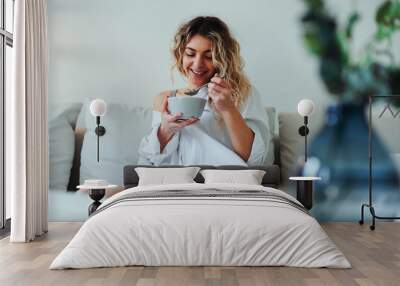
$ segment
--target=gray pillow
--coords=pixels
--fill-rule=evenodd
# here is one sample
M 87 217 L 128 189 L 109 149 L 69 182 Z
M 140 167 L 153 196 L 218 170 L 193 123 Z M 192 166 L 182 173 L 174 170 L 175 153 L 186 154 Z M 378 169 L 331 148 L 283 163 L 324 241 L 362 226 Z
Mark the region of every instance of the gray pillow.
M 136 164 L 138 160 L 138 151 L 140 142 L 145 135 L 151 130 L 152 109 L 113 103 L 107 103 L 107 113 L 101 119 L 101 125 L 105 127 L 106 131 L 105 135 L 100 137 L 100 162 L 97 162 L 97 136 L 94 131 L 96 127 L 96 121 L 89 111 L 90 101 L 86 100 L 77 121 L 77 128 L 84 128 L 86 129 L 81 152 L 80 183 L 87 179 L 105 179 L 111 184 L 123 185 L 123 166 L 131 164 Z

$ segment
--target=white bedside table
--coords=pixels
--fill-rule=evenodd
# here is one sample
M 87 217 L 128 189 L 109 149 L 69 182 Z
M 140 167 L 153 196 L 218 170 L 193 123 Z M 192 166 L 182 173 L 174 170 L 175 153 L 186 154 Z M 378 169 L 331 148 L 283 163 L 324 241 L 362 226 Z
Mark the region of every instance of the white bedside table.
M 306 209 L 310 210 L 313 206 L 313 182 L 322 179 L 319 177 L 303 177 L 299 176 L 301 177 L 290 177 L 289 179 L 297 182 L 297 186 L 296 195 L 297 200 L 303 204 Z

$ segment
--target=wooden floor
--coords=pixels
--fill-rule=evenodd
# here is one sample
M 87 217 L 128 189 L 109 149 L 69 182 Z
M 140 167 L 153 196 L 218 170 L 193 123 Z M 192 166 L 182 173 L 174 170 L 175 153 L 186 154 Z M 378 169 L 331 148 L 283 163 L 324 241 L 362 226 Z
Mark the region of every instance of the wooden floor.
M 27 244 L 10 244 L 8 238 L 0 241 L 0 286 L 35 285 L 133 285 L 141 286 L 164 285 L 170 286 L 187 285 L 225 285 L 229 286 L 240 285 L 333 285 L 380 285 L 385 286 L 400 285 L 400 224 L 379 222 L 375 231 L 370 231 L 368 225 L 360 226 L 356 223 L 326 223 L 322 225 L 332 239 L 344 253 L 354 267 L 348 270 L 334 269 L 312 269 L 281 267 L 130 267 L 75 270 L 48 270 L 49 264 L 79 229 L 82 223 L 50 223 L 49 233 L 42 238 Z

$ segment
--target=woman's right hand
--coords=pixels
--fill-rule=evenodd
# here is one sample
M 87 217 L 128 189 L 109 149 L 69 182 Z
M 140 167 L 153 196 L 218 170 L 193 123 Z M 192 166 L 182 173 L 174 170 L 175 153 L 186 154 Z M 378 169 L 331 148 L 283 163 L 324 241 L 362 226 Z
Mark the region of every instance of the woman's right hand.
M 182 114 L 181 113 L 171 114 L 168 109 L 168 96 L 165 96 L 162 103 L 161 112 L 161 123 L 158 132 L 158 137 L 159 139 L 161 152 L 174 135 L 176 133 L 180 130 L 185 127 L 194 124 L 199 120 L 197 118 L 193 118 L 184 120 L 180 120 L 179 118 Z

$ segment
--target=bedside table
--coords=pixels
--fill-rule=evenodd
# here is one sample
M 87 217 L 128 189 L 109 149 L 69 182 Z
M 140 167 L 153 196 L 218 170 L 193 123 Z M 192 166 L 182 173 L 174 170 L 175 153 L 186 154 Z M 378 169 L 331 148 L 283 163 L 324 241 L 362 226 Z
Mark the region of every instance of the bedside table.
M 313 182 L 322 179 L 319 177 L 290 177 L 289 179 L 297 182 L 296 199 L 303 204 L 306 209 L 310 210 L 313 206 Z

